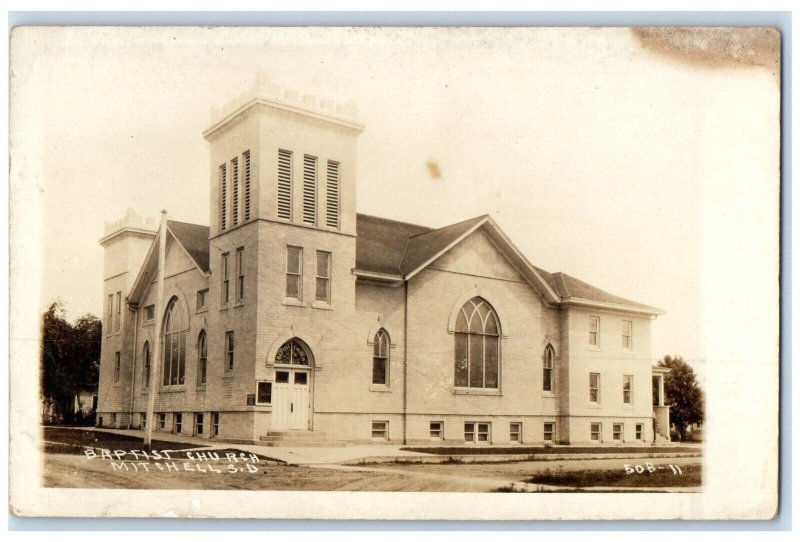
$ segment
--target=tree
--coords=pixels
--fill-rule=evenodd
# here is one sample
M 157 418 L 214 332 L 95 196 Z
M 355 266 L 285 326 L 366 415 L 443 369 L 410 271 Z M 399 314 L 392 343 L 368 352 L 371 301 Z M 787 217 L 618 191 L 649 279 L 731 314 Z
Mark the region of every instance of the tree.
M 43 313 L 43 326 L 42 330 L 43 346 L 41 356 L 41 393 L 43 401 L 52 406 L 51 413 L 56 419 L 70 423 L 75 420 L 74 405 L 75 397 L 83 390 L 95 389 L 97 385 L 100 353 L 101 323 L 95 316 L 87 314 L 79 319 L 74 326 L 66 320 L 66 311 L 61 301 L 56 301 Z
M 667 355 L 656 365 L 670 370 L 666 376 L 664 383 L 666 399 L 670 407 L 670 421 L 675 427 L 682 441 L 686 436 L 686 430 L 689 425 L 704 422 L 704 394 L 697 381 L 694 370 L 680 356 L 674 357 Z

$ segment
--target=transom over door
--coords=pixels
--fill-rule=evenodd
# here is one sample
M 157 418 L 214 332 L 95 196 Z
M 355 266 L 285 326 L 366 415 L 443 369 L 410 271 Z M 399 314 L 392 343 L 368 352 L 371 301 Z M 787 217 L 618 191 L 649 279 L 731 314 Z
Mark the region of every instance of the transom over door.
M 273 396 L 272 428 L 277 429 L 309 430 L 309 419 L 310 401 L 309 384 L 310 371 L 306 369 L 288 369 L 276 369 Z

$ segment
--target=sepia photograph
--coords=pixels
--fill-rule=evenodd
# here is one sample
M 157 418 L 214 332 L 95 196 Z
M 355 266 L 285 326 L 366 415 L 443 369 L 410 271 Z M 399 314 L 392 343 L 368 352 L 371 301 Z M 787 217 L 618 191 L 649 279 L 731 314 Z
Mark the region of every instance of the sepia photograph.
M 22 516 L 414 519 L 770 519 L 777 511 L 778 483 L 781 34 L 776 29 L 757 27 L 522 28 L 256 27 L 75 27 L 14 27 L 10 41 L 11 511 Z

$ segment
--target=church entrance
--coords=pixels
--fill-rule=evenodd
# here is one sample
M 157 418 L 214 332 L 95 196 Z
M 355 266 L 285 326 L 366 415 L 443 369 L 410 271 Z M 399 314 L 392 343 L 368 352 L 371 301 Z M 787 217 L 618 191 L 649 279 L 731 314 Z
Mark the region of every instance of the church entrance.
M 310 430 L 311 394 L 313 372 L 310 353 L 305 344 L 297 339 L 289 340 L 278 350 L 275 361 L 275 376 L 272 401 L 273 406 L 272 415 L 272 429 L 279 430 Z

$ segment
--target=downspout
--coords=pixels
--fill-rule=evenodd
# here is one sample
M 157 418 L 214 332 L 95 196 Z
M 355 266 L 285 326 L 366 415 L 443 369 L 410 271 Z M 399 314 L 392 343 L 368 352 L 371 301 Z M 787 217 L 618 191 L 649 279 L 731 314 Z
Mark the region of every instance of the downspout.
M 408 444 L 407 439 L 407 385 L 408 363 L 408 332 L 409 328 L 408 323 L 408 281 L 404 281 L 405 300 L 404 305 L 404 354 L 403 377 L 403 443 L 404 445 Z
M 134 322 L 133 345 L 132 367 L 131 386 L 131 392 L 129 408 L 129 413 L 128 430 L 132 429 L 132 417 L 134 401 L 135 389 L 136 361 L 136 356 L 138 348 L 137 346 L 138 318 L 139 313 L 138 308 L 132 308 L 128 302 L 127 307 L 133 313 L 134 317 L 133 324 Z

